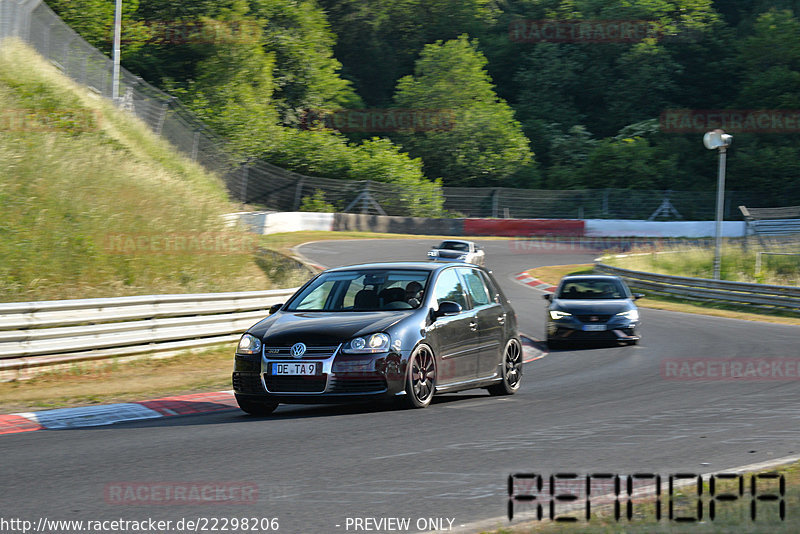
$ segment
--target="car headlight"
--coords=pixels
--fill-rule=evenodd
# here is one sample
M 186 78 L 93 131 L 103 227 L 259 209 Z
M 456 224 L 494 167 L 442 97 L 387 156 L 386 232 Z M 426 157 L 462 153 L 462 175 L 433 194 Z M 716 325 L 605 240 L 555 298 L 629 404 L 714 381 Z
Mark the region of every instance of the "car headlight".
M 389 351 L 390 341 L 390 336 L 384 333 L 376 333 L 367 336 L 354 338 L 346 343 L 342 349 L 342 353 L 359 354 L 380 353 Z
M 558 310 L 550 310 L 549 312 L 551 319 L 556 320 L 557 320 L 573 316 L 570 313 Z
M 616 314 L 616 316 L 621 317 L 623 317 L 631 321 L 638 321 L 639 319 L 639 315 L 638 310 L 634 309 Z
M 434 250 L 430 250 L 429 252 L 428 250 L 428 256 L 431 257 L 437 257 L 438 255 L 438 251 Z
M 240 340 L 237 348 L 237 352 L 243 354 L 257 354 L 261 351 L 262 345 L 261 340 L 254 336 L 246 333 L 242 336 Z

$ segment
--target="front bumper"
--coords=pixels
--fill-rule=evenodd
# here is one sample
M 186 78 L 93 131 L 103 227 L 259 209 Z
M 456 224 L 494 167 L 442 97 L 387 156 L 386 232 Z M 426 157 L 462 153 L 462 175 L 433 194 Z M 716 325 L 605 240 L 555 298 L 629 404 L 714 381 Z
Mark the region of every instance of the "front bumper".
M 606 323 L 582 323 L 576 320 L 569 321 L 559 320 L 548 320 L 547 325 L 547 336 L 549 340 L 578 341 L 636 341 L 640 339 L 638 333 L 639 321 L 610 321 Z M 596 328 L 601 326 L 605 329 L 593 331 L 584 329 L 589 326 Z
M 249 356 L 237 354 L 232 379 L 235 394 L 263 398 L 285 403 L 338 403 L 373 400 L 392 397 L 405 392 L 405 361 L 400 354 L 391 352 L 377 355 L 336 355 L 325 359 L 313 360 L 317 365 L 317 374 L 309 376 L 285 376 L 273 374 L 271 364 L 283 360 L 264 358 L 260 355 Z

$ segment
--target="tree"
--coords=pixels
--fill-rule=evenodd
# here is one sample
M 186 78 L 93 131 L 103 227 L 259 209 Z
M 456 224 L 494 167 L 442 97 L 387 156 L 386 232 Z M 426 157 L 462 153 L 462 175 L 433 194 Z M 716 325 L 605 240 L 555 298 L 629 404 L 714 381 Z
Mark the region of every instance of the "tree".
M 174 92 L 181 96 L 196 114 L 217 133 L 230 141 L 232 147 L 242 157 L 250 157 L 258 155 L 280 139 L 277 116 L 272 100 L 274 85 L 272 74 L 275 62 L 273 54 L 266 53 L 260 44 L 260 28 L 247 23 L 247 18 L 230 18 L 227 24 L 220 24 L 216 31 L 219 41 L 214 45 L 215 53 L 199 61 L 196 67 L 197 77 L 188 84 L 188 88 L 175 87 Z M 234 20 L 240 22 L 238 26 L 229 23 Z M 234 26 L 242 29 L 234 33 Z M 216 21 L 204 21 L 213 25 Z
M 353 80 L 359 94 L 371 106 L 384 106 L 391 103 L 394 87 L 398 79 L 413 72 L 414 63 L 423 46 L 438 39 L 443 40 L 453 39 L 464 33 L 473 34 L 492 26 L 500 10 L 494 0 L 320 0 L 320 4 L 325 8 L 332 27 L 337 36 L 336 55 L 343 63 L 345 76 Z
M 361 100 L 351 86 L 350 82 L 340 76 L 341 64 L 334 56 L 333 51 L 337 36 L 331 31 L 325 12 L 312 0 L 250 0 L 250 15 L 262 25 L 264 49 L 274 54 L 275 60 L 274 82 L 275 88 L 274 100 L 279 111 L 281 120 L 285 124 L 296 125 L 304 110 L 313 109 L 334 109 L 342 107 L 356 107 L 361 105 Z
M 408 132 L 398 136 L 399 141 L 413 157 L 422 157 L 427 177 L 443 177 L 445 185 L 471 185 L 476 186 L 499 185 L 521 167 L 531 164 L 532 158 L 528 141 L 508 104 L 496 96 L 491 80 L 485 70 L 487 60 L 477 49 L 477 43 L 471 43 L 465 34 L 458 39 L 426 45 L 415 67 L 414 75 L 401 78 L 398 82 L 395 97 L 395 106 L 407 109 L 430 109 L 453 112 L 452 129 L 441 131 Z
M 739 99 L 740 105 L 751 109 L 756 107 L 796 109 L 800 106 L 800 40 L 800 21 L 788 10 L 780 11 L 773 9 L 760 15 L 755 23 L 754 34 L 744 39 L 739 52 L 739 62 L 744 68 L 745 74 Z

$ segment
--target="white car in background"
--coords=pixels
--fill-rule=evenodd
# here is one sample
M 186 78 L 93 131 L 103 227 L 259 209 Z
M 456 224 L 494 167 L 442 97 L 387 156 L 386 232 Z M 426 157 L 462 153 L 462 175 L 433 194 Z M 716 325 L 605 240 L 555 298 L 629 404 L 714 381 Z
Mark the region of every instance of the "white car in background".
M 434 246 L 428 253 L 428 258 L 433 261 L 463 262 L 470 263 L 481 266 L 485 266 L 485 251 L 473 242 L 461 240 L 446 240 L 437 246 Z

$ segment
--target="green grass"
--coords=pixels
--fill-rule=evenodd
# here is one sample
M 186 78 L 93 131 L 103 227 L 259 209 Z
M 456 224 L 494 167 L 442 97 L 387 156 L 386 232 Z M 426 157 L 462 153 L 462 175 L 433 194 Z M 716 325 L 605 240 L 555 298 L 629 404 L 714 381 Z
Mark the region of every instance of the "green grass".
M 7 39 L 0 50 L 0 110 L 6 117 L 0 137 L 0 204 L 4 210 L 0 223 L 0 301 L 11 301 L 257 289 L 273 287 L 254 259 L 258 240 L 237 229 L 226 229 L 221 215 L 234 211 L 221 180 L 177 152 L 129 114 L 118 111 L 105 100 L 76 85 L 24 44 Z M 8 127 L 9 117 L 27 114 L 26 127 Z
M 79 363 L 66 368 L 49 370 L 26 380 L 0 382 L 0 414 L 25 411 L 31 411 L 119 402 L 132 402 L 169 395 L 226 390 L 231 389 L 231 375 L 235 346 L 234 342 L 197 351 L 185 352 L 167 358 L 137 359 L 131 361 L 109 360 Z
M 755 272 L 756 255 L 757 249 L 752 246 L 745 249 L 741 244 L 730 243 L 723 245 L 720 266 L 720 276 L 722 280 L 795 286 L 800 285 L 800 256 L 762 256 L 762 268 L 760 274 Z M 650 253 L 625 257 L 610 256 L 605 260 L 607 264 L 634 270 L 673 275 L 703 278 L 713 278 L 714 247 L 685 247 L 662 253 Z M 785 248 L 784 252 L 800 252 L 797 248 Z

